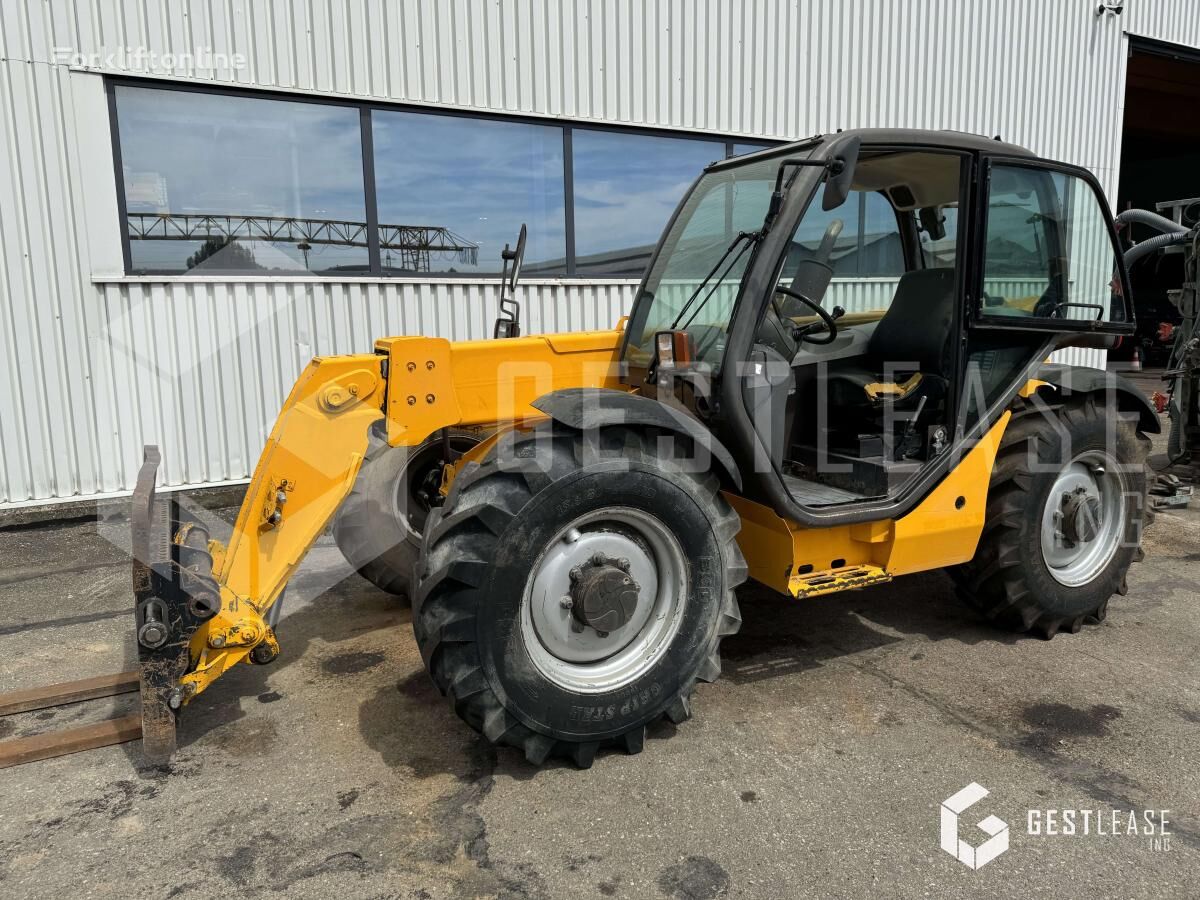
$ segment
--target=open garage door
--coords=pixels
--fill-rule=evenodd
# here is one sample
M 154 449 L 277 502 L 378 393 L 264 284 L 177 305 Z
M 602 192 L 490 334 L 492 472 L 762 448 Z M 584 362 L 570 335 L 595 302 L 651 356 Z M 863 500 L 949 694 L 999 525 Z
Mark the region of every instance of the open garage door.
M 1200 197 L 1200 115 L 1200 51 L 1133 37 L 1127 72 L 1124 127 L 1117 208 L 1137 207 L 1154 210 L 1162 203 Z M 1179 322 L 1179 315 L 1167 298 L 1167 290 L 1178 287 L 1182 278 L 1182 258 L 1178 253 L 1158 254 L 1135 266 L 1131 276 L 1138 319 L 1137 337 L 1109 355 L 1113 359 L 1130 362 L 1135 348 L 1146 367 L 1164 364 L 1170 344 L 1160 338 L 1160 324 Z M 1134 232 L 1139 239 L 1152 234 Z

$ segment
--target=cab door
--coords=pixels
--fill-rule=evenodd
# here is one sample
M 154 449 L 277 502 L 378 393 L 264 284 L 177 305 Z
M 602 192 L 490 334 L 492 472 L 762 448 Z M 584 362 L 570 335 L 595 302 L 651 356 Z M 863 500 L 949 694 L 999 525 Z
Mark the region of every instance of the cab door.
M 1057 346 L 1066 342 L 1103 346 L 1108 336 L 1132 334 L 1135 326 L 1127 275 L 1110 213 L 1096 179 L 1081 168 L 1021 158 L 992 157 L 983 159 L 977 188 L 968 294 L 968 326 L 962 400 L 962 426 L 970 427 L 1020 379 L 1032 363 L 1042 360 Z

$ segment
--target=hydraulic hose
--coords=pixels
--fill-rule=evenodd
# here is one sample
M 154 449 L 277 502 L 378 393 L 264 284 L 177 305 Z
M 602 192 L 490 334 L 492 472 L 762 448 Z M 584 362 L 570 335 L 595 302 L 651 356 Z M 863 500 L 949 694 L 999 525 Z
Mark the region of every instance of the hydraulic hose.
M 1179 231 L 1159 235 L 1132 246 L 1124 255 L 1124 261 L 1127 268 L 1131 267 L 1137 260 L 1167 247 L 1187 243 L 1190 239 L 1190 232 L 1182 227 Z
M 1119 224 L 1141 223 L 1164 233 L 1179 233 L 1188 232 L 1188 228 L 1161 215 L 1142 209 L 1128 209 L 1116 216 L 1115 221 Z

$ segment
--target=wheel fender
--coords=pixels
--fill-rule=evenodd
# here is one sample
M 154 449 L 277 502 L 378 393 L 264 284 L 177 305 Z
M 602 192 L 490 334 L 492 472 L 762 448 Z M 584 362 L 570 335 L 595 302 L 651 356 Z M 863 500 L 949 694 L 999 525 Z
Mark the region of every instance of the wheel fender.
M 742 489 L 742 478 L 731 453 L 702 423 L 688 415 L 657 400 L 618 390 L 602 388 L 569 388 L 551 392 L 540 397 L 531 405 L 555 421 L 573 429 L 584 431 L 615 425 L 632 425 L 652 427 L 685 435 L 707 451 L 738 490 Z
M 1047 383 L 1064 396 L 1092 393 L 1115 394 L 1118 409 L 1138 414 L 1138 426 L 1141 431 L 1151 434 L 1161 434 L 1161 421 L 1155 408 L 1138 387 L 1130 380 L 1119 374 L 1089 367 L 1054 364 L 1044 364 L 1035 377 Z

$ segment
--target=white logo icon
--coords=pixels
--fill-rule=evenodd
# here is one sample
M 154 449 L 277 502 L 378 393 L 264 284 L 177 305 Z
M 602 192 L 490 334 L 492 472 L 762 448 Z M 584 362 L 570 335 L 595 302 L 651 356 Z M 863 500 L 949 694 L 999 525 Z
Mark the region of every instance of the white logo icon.
M 1009 848 L 1008 824 L 994 815 L 990 815 L 978 823 L 978 827 L 990 836 L 977 848 L 959 838 L 959 817 L 966 810 L 980 800 L 989 795 L 989 791 L 977 783 L 972 783 L 941 803 L 941 848 L 972 869 L 978 869 L 1004 852 Z

